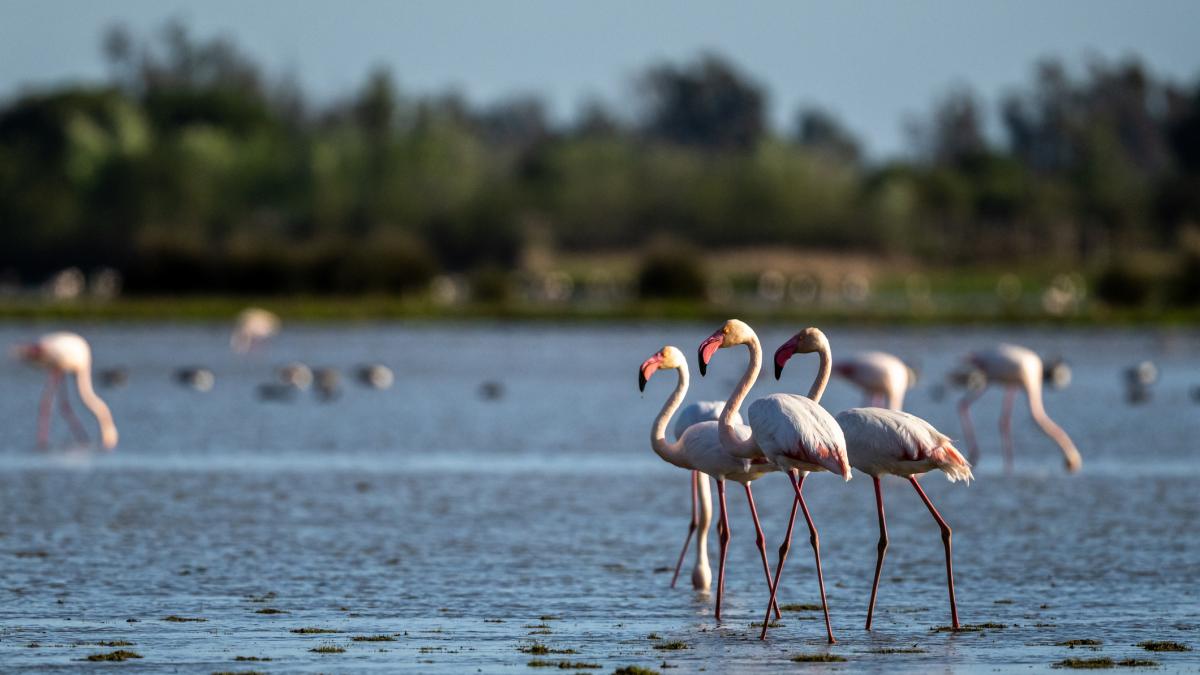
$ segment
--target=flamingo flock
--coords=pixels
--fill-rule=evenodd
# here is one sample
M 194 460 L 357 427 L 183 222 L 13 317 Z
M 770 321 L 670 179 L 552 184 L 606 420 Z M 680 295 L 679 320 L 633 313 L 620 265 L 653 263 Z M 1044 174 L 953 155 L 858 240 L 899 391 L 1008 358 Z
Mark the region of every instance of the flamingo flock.
M 904 396 L 915 380 L 915 371 L 897 357 L 880 351 L 864 352 L 835 363 L 827 336 L 818 327 L 804 328 L 773 352 L 774 373 L 779 380 L 788 361 L 798 354 L 817 354 L 819 361 L 817 374 L 806 394 L 772 394 L 750 402 L 745 423 L 740 413 L 763 365 L 763 349 L 756 332 L 742 320 L 730 319 L 698 345 L 698 363 L 701 376 L 718 350 L 743 346 L 747 348 L 748 366 L 723 405 L 715 402 L 693 403 L 677 421 L 675 442 L 665 441 L 666 428 L 686 396 L 690 377 L 682 352 L 669 344 L 644 361 L 639 371 L 639 387 L 643 392 L 651 376 L 660 368 L 678 371 L 678 383 L 651 426 L 651 447 L 663 460 L 692 472 L 692 519 L 676 571 L 676 577 L 692 536 L 699 529 L 694 586 L 707 589 L 709 578 L 705 531 L 711 516 L 706 477 L 714 478 L 718 494 L 720 549 L 714 618 L 721 620 L 726 560 L 731 534 L 726 507 L 725 480 L 743 484 L 756 532 L 756 540 L 770 592 L 759 638 L 766 639 L 773 615 L 778 618 L 777 596 L 798 510 L 803 514 L 809 531 L 828 643 L 836 643 L 826 595 L 818 531 L 802 490 L 810 473 L 830 472 L 849 482 L 853 469 L 872 477 L 879 531 L 875 568 L 864 629 L 872 630 L 882 570 L 889 543 L 881 479 L 886 474 L 906 479 L 939 528 L 944 550 L 947 588 L 952 629 L 961 627 L 955 595 L 951 528 L 917 480 L 929 471 L 941 471 L 949 481 L 969 483 L 974 477 L 971 466 L 978 453 L 968 408 L 991 382 L 1003 385 L 1006 392 L 1001 425 L 1006 471 L 1012 470 L 1011 414 L 1016 390 L 1024 390 L 1034 421 L 1062 450 L 1068 472 L 1078 471 L 1083 461 L 1069 437 L 1046 413 L 1041 398 L 1043 377 L 1070 378 L 1060 370 L 1051 375 L 1035 353 L 1009 344 L 968 354 L 964 362 L 983 383 L 970 389 L 959 406 L 971 459 L 956 449 L 950 437 L 923 419 L 902 411 Z M 795 496 L 773 572 L 766 555 L 765 540 L 750 485 L 752 481 L 779 470 L 787 476 Z M 848 380 L 864 392 L 866 405 L 832 414 L 819 404 L 832 374 Z

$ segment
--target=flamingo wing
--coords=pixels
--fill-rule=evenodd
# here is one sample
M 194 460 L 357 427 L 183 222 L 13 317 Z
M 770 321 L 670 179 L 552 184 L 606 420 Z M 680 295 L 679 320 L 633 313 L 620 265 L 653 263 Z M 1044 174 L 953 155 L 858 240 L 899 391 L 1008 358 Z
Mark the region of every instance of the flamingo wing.
M 953 445 L 951 439 L 924 420 L 908 413 L 878 408 L 852 408 L 837 414 L 836 419 L 844 432 L 853 464 L 870 473 L 873 467 L 885 466 L 897 461 L 927 461 L 944 471 L 950 480 L 970 480 L 972 476 L 969 464 Z
M 778 456 L 804 463 L 818 465 L 849 480 L 851 473 L 846 450 L 846 440 L 836 421 L 825 409 L 807 397 L 790 394 L 774 394 L 754 401 L 748 408 L 748 417 L 756 442 L 768 457 L 774 460 Z

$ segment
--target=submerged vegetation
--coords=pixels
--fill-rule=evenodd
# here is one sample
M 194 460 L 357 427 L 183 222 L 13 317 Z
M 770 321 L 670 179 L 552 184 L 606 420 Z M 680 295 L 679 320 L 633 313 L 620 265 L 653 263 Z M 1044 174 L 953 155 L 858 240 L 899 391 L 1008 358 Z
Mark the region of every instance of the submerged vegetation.
M 139 653 L 127 650 L 117 650 L 112 652 L 91 654 L 86 657 L 86 660 L 95 662 L 100 661 L 125 661 L 129 659 L 139 659 L 143 658 Z
M 830 663 L 847 661 L 846 658 L 838 655 L 823 653 L 813 653 L 809 654 L 799 654 L 791 656 L 790 660 L 794 662 Z
M 1180 643 L 1168 641 L 1144 641 L 1136 645 L 1148 651 L 1159 652 L 1184 652 L 1191 651 L 1190 647 Z

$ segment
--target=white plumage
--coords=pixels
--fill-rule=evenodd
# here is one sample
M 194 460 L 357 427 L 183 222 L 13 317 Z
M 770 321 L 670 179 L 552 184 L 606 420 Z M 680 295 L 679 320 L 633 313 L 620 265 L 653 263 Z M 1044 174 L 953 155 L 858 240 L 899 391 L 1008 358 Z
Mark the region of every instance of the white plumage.
M 889 409 L 901 410 L 906 391 L 912 386 L 909 367 L 896 356 L 881 351 L 866 351 L 838 358 L 833 368 L 833 373 L 848 380 L 864 391 L 869 401 L 873 403 L 880 397 Z
M 851 478 L 851 465 L 847 457 L 847 443 L 843 432 L 831 414 L 808 397 L 792 394 L 773 394 L 755 401 L 748 407 L 748 416 L 754 440 L 767 458 L 773 463 L 785 469 L 794 469 L 808 472 L 825 470 L 841 475 L 846 481 Z
M 852 408 L 841 412 L 835 418 L 845 436 L 851 466 L 871 476 L 890 474 L 907 477 L 937 469 L 942 470 L 951 482 L 961 480 L 969 482 L 973 477 L 969 463 L 953 446 L 951 440 L 923 419 L 907 413 L 879 408 Z

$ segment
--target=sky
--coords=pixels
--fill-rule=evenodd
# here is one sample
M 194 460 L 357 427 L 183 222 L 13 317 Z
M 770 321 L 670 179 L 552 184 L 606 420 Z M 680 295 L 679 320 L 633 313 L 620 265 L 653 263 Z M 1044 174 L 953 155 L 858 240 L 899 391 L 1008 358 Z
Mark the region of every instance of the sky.
M 106 76 L 99 43 L 104 27 L 121 22 L 142 35 L 158 29 L 170 18 L 182 19 L 196 36 L 228 35 L 273 73 L 291 73 L 318 102 L 353 94 L 373 66 L 388 65 L 404 90 L 417 94 L 457 89 L 475 103 L 487 103 L 518 94 L 542 95 L 557 120 L 569 120 L 588 97 L 599 97 L 619 109 L 629 109 L 632 79 L 648 65 L 666 60 L 683 63 L 706 49 L 723 54 L 769 89 L 771 118 L 778 128 L 789 129 L 799 105 L 817 105 L 835 113 L 864 143 L 869 154 L 883 158 L 905 150 L 904 119 L 928 112 L 934 100 L 956 86 L 968 85 L 990 103 L 1029 79 L 1036 60 L 1053 55 L 1080 69 L 1091 56 L 1114 60 L 1137 56 L 1156 73 L 1189 83 L 1200 79 L 1200 1 L 1062 0 L 949 1 L 937 0 L 810 2 L 795 0 L 606 0 L 598 3 L 579 0 L 362 0 L 318 3 L 277 0 L 109 0 L 0 0 L 0 99 L 60 82 L 97 80 Z

